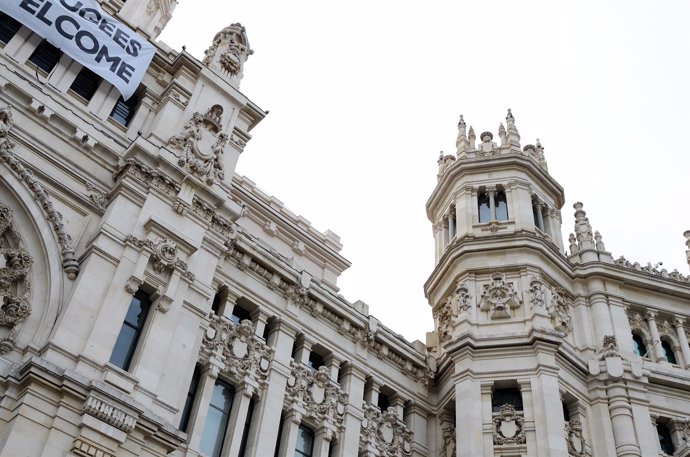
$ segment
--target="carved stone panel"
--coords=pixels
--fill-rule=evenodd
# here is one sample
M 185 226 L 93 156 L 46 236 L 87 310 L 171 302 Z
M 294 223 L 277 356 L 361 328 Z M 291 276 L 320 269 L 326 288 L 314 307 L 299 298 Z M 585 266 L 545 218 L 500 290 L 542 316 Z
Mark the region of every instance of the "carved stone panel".
M 482 301 L 480 309 L 483 311 L 488 311 L 491 319 L 511 318 L 511 310 L 519 307 L 520 303 L 519 299 L 512 283 L 506 283 L 505 274 L 501 273 L 493 273 L 491 276 L 491 283 L 483 285 Z
M 493 422 L 494 427 L 493 440 L 495 445 L 514 444 L 522 444 L 526 443 L 526 438 L 524 428 L 524 419 L 521 413 L 517 412 L 512 404 L 501 405 L 499 416 L 494 417 Z
M 582 426 L 579 420 L 575 419 L 565 423 L 565 435 L 566 437 L 569 455 L 577 457 L 582 457 L 586 456 L 586 451 L 585 440 L 582 433 Z
M 393 457 L 406 456 L 411 454 L 413 432 L 409 430 L 403 422 L 399 420 L 393 409 L 389 409 L 384 412 L 373 406 L 365 404 L 363 409 L 364 415 L 360 437 L 360 450 L 364 451 L 369 450 L 377 453 L 381 456 L 388 456 Z

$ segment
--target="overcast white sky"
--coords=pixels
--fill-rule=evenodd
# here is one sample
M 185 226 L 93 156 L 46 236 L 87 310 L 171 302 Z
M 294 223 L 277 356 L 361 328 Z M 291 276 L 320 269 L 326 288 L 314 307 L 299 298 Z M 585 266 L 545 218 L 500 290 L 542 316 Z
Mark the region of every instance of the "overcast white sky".
M 161 40 L 200 59 L 217 31 L 236 21 L 245 25 L 254 55 L 247 61 L 241 91 L 270 114 L 256 129 L 236 168 L 322 231 L 329 228 L 342 237 L 343 255 L 354 264 L 340 279 L 341 292 L 351 303 L 361 298 L 384 324 L 411 340 L 425 340 L 425 333 L 434 327 L 422 287 L 433 267 L 433 234 L 425 213 L 425 203 L 435 185 L 439 150 L 454 154 L 459 113 L 477 131 L 496 130 L 511 107 L 524 145 L 541 138 L 551 174 L 565 187 L 567 201 L 562 210 L 565 235 L 573 230 L 573 202 L 582 201 L 594 229 L 601 232 L 608 251 L 642 263 L 663 261 L 665 268 L 688 274 L 683 234 L 690 226 L 688 192 L 690 172 L 690 1 L 427 1 L 276 1 L 181 0 Z

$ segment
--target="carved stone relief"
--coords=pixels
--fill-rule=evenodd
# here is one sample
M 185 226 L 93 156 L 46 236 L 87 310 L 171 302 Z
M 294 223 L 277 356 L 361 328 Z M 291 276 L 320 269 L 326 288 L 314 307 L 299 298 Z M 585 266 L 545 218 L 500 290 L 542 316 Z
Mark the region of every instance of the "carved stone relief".
M 552 307 L 550 310 L 550 314 L 555 328 L 564 332 L 567 333 L 572 329 L 572 319 L 570 309 L 572 306 L 571 300 L 568 298 L 567 293 L 563 288 L 555 287 L 552 292 Z
M 291 362 L 291 375 L 287 382 L 286 397 L 289 404 L 294 406 L 299 405 L 305 410 L 307 417 L 311 417 L 331 431 L 342 431 L 345 409 L 348 401 L 348 395 L 336 384 L 330 380 L 330 369 L 323 365 L 319 370 L 314 371 L 299 363 Z
M 162 238 L 157 241 L 146 239 L 141 240 L 132 235 L 126 235 L 125 242 L 129 243 L 140 249 L 148 249 L 151 253 L 152 269 L 159 274 L 165 271 L 170 271 L 174 269 L 178 269 L 182 272 L 182 276 L 191 281 L 195 281 L 195 275 L 189 269 L 187 263 L 179 259 L 179 253 L 175 242 L 166 238 Z M 133 294 L 138 286 L 134 287 L 126 287 L 128 291 Z
M 599 353 L 599 360 L 605 360 L 606 358 L 613 357 L 621 358 L 620 352 L 617 343 L 616 337 L 612 335 L 605 335 L 603 339 L 603 344 L 602 349 Z
M 480 309 L 483 311 L 488 311 L 491 319 L 511 318 L 511 310 L 520 307 L 520 301 L 512 283 L 506 283 L 505 274 L 501 273 L 493 273 L 491 276 L 491 283 L 483 285 L 482 302 Z
M 227 134 L 221 132 L 223 108 L 219 105 L 214 105 L 203 115 L 195 111 L 192 117 L 184 126 L 182 131 L 168 140 L 168 145 L 181 151 L 178 161 L 178 165 L 186 168 L 193 174 L 204 180 L 208 185 L 212 185 L 215 181 L 224 179 L 225 175 L 222 155 L 228 140 Z
M 500 407 L 499 415 L 493 418 L 494 431 L 493 434 L 493 440 L 495 445 L 514 444 L 526 444 L 526 438 L 524 428 L 524 419 L 521 413 L 517 412 L 513 405 L 507 404 Z
M 22 163 L 15 155 L 13 150 L 15 145 L 8 136 L 13 124 L 11 109 L 8 106 L 0 108 L 0 162 L 8 166 L 26 185 L 42 208 L 50 226 L 57 238 L 61 253 L 63 268 L 69 279 L 75 279 L 79 271 L 79 265 L 75 257 L 71 237 L 66 233 L 61 214 L 55 209 L 52 200 L 42 184 L 38 182 L 31 171 L 26 169 Z
M 582 426 L 579 420 L 574 419 L 565 423 L 565 434 L 567 442 L 568 450 L 569 455 L 576 457 L 586 457 L 586 445 L 582 430 Z
M 403 422 L 399 420 L 393 409 L 391 408 L 384 412 L 373 406 L 365 404 L 363 408 L 364 412 L 364 418 L 362 422 L 362 428 L 360 436 L 360 450 L 373 449 L 377 451 L 381 456 L 397 456 L 410 455 L 413 432 L 408 429 Z
M 236 325 L 222 317 L 211 315 L 208 329 L 203 338 L 201 352 L 201 360 L 208 361 L 211 357 L 218 361 L 223 367 L 221 371 L 240 383 L 244 381 L 245 377 L 249 378 L 261 388 L 265 388 L 268 384 L 267 379 L 272 359 L 273 351 L 263 340 L 255 335 L 252 321 L 244 320 Z
M 441 455 L 444 457 L 457 457 L 456 442 L 456 438 L 455 427 L 450 426 L 442 428 L 442 435 L 444 443 L 443 453 Z
M 211 67 L 214 61 L 219 63 L 221 69 L 230 76 L 236 76 L 241 74 L 243 65 L 246 60 L 253 52 L 249 47 L 246 36 L 245 28 L 240 23 L 235 23 L 217 33 L 210 47 L 205 51 L 204 55 L 203 64 Z
M 31 268 L 33 259 L 26 249 L 19 231 L 14 223 L 12 210 L 0 203 L 0 326 L 10 328 L 9 332 L 0 343 L 0 354 L 6 354 L 14 348 L 13 343 L 20 329 L 20 325 L 31 313 L 30 297 L 31 289 Z

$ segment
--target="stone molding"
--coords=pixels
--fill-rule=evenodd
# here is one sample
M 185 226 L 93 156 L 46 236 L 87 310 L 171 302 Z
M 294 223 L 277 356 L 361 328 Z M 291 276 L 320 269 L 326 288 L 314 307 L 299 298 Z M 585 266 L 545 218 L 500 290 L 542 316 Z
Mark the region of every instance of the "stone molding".
M 413 432 L 409 430 L 405 424 L 399 419 L 394 408 L 390 408 L 384 412 L 375 407 L 368 404 L 363 405 L 364 418 L 362 421 L 360 439 L 360 451 L 366 452 L 367 451 L 378 453 L 379 456 L 404 456 L 411 455 Z
M 348 395 L 337 384 L 330 380 L 330 369 L 325 365 L 314 371 L 300 363 L 291 361 L 291 374 L 287 382 L 286 399 L 289 408 L 298 407 L 304 411 L 304 415 L 317 421 L 318 425 L 323 425 L 327 430 L 341 432 L 344 427 L 344 419 L 345 409 L 348 402 Z
M 239 383 L 244 383 L 248 380 L 252 384 L 263 389 L 268 386 L 268 377 L 271 367 L 274 350 L 260 338 L 254 334 L 254 326 L 250 320 L 244 320 L 236 325 L 225 318 L 212 314 L 209 319 L 209 327 L 203 337 L 200 355 L 201 361 L 208 362 L 212 359 L 221 366 L 220 372 L 229 376 Z
M 56 236 L 62 257 L 62 266 L 69 279 L 75 279 L 79 271 L 79 265 L 75 257 L 71 237 L 66 233 L 61 213 L 56 210 L 48 192 L 40 182 L 36 179 L 31 171 L 25 168 L 13 151 L 15 143 L 10 140 L 9 135 L 10 131 L 14 125 L 10 106 L 0 107 L 0 161 L 8 166 L 31 191 L 36 201 L 40 204 L 52 230 Z
M 638 262 L 631 262 L 621 255 L 619 258 L 614 260 L 614 264 L 620 267 L 633 270 L 655 276 L 680 282 L 690 282 L 690 275 L 686 276 L 682 274 L 676 269 L 669 273 L 666 269 L 658 269 L 661 263 L 654 265 L 649 261 L 644 267 Z

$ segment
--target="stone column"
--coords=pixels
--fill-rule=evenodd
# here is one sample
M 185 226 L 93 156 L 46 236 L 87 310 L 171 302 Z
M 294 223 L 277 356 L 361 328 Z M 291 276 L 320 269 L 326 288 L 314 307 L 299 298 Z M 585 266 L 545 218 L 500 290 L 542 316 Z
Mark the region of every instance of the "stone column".
M 255 406 L 246 452 L 246 457 L 263 457 L 274 456 L 287 380 L 291 372 L 290 367 L 291 351 L 296 333 L 295 329 L 281 321 L 274 328 L 268 339 L 268 344 L 275 349 L 274 358 L 267 381 L 269 386 L 261 393 L 260 400 Z
M 662 361 L 666 361 L 665 355 L 661 346 L 660 336 L 658 330 L 655 319 L 657 315 L 657 312 L 653 310 L 647 310 L 646 315 L 652 340 L 652 347 L 648 348 L 648 352 L 653 350 L 656 357 L 656 362 Z
M 301 422 L 301 413 L 294 411 L 288 413 L 283 420 L 281 441 L 278 455 L 283 456 L 292 456 L 295 452 L 299 427 Z M 273 455 L 272 453 L 267 455 Z M 257 457 L 261 457 L 258 454 Z
M 365 390 L 364 398 L 365 402 L 373 406 L 378 406 L 379 392 L 381 385 L 380 383 L 372 379 L 370 382 L 370 386 Z
M 595 346 L 597 350 L 601 349 L 602 347 L 604 336 L 610 335 L 614 335 L 606 297 L 602 292 L 595 292 L 590 297 L 592 319 L 595 335 Z
M 224 449 L 222 454 L 231 457 L 238 457 L 240 449 L 245 424 L 254 389 L 251 385 L 246 385 L 236 392 L 233 401 L 233 405 L 228 424 L 229 438 L 225 440 Z
M 366 373 L 358 368 L 349 364 L 342 368 L 343 372 L 341 378 L 341 388 L 348 393 L 348 404 L 345 412 L 343 425 L 344 429 L 338 438 L 334 457 L 358 457 L 359 449 L 359 442 L 361 423 L 363 418 L 362 407 L 365 385 Z
M 443 240 L 443 247 L 447 246 L 449 242 L 449 228 L 448 217 L 444 216 L 442 220 Z
M 412 402 L 408 404 L 407 410 L 407 414 L 404 419 L 405 423 L 409 430 L 414 430 L 411 457 L 420 457 L 430 455 L 429 450 L 430 445 L 428 435 L 428 422 L 429 412 L 424 409 L 417 403 Z
M 254 314 L 253 319 L 255 323 L 255 335 L 259 337 L 259 338 L 263 338 L 263 336 L 267 323 L 268 318 L 268 314 L 267 314 L 260 309 L 259 308 L 258 312 L 252 313 Z
M 330 378 L 333 382 L 338 383 L 340 365 L 342 362 L 342 360 L 333 354 L 329 354 L 325 359 L 325 363 L 328 367 L 330 372 Z
M 542 204 L 536 201 L 534 205 L 537 218 L 537 225 L 539 229 L 545 232 L 546 232 L 542 211 Z
M 547 455 L 551 457 L 568 457 L 567 443 L 564 438 L 562 409 L 558 407 L 562 404 L 560 397 L 557 368 L 543 369 L 537 377 L 535 384 L 535 395 L 533 396 L 536 439 L 536 443 L 538 450 L 538 455 Z
M 405 400 L 398 394 L 394 394 L 390 400 L 390 408 L 394 409 L 397 416 L 400 421 L 404 421 L 404 408 Z
M 495 189 L 487 189 L 487 192 L 489 196 L 490 212 L 490 221 L 496 221 L 496 216 L 495 197 L 496 193 Z
M 640 447 L 637 443 L 632 413 L 632 408 L 628 400 L 628 396 L 625 383 L 621 381 L 612 381 L 607 385 L 606 390 L 607 395 L 617 457 L 641 457 Z
M 469 374 L 463 373 L 462 375 L 455 378 L 456 427 L 457 457 L 475 457 L 485 455 L 484 451 L 483 434 L 483 420 L 482 416 L 480 383 Z
M 456 215 L 454 210 L 450 212 L 449 213 L 448 217 L 449 227 L 449 240 L 451 240 L 455 238 L 456 232 Z
M 207 416 L 208 410 L 211 400 L 217 377 L 220 371 L 218 366 L 212 360 L 203 370 L 201 376 L 199 390 L 200 395 L 197 400 L 195 409 L 193 412 L 188 429 L 192 431 L 189 437 L 189 448 L 195 450 L 199 450 Z
M 685 318 L 678 316 L 674 316 L 673 322 L 676 329 L 677 335 L 678 340 L 680 345 L 684 363 L 683 366 L 686 369 L 690 367 L 690 348 L 688 344 L 688 340 L 684 328 Z
M 528 379 L 518 380 L 519 388 L 523 402 L 524 431 L 526 436 L 527 455 L 542 455 L 541 451 L 537 452 L 537 444 L 549 446 L 552 443 L 546 443 L 538 442 L 535 426 L 535 401 L 533 393 L 531 380 Z M 546 455 L 553 456 L 559 456 L 559 453 L 551 454 L 552 449 L 544 449 Z M 557 397 L 558 405 L 560 405 L 560 395 Z M 559 419 L 559 425 L 563 422 Z M 543 400 L 540 397 L 539 401 Z M 544 424 L 538 424 L 541 426 Z
M 295 352 L 294 360 L 306 366 L 309 366 L 309 359 L 311 352 L 312 344 L 313 343 L 303 336 L 299 342 Z
M 329 455 L 330 445 L 333 435 L 332 431 L 324 427 L 320 427 L 314 434 L 314 446 L 313 457 L 328 457 Z

